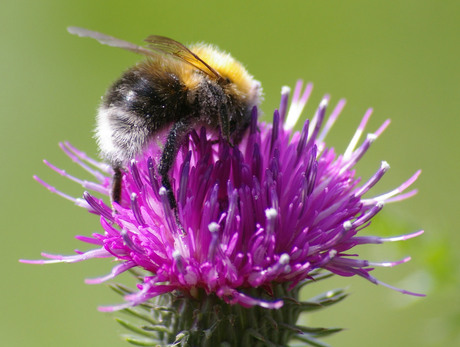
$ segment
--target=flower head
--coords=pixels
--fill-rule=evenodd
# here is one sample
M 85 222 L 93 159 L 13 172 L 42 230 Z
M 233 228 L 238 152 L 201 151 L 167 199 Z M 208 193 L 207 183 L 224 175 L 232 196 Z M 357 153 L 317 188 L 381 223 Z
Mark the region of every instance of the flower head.
M 402 240 L 416 236 L 422 232 L 391 238 L 360 235 L 385 204 L 412 196 L 416 191 L 404 192 L 418 177 L 419 171 L 399 187 L 381 196 L 367 197 L 368 192 L 390 168 L 385 161 L 367 182 L 361 183 L 353 168 L 388 125 L 387 121 L 357 146 L 372 111 L 366 112 L 346 151 L 339 155 L 323 141 L 344 107 L 345 101 L 340 100 L 325 122 L 329 96 L 324 97 L 312 119 L 305 122 L 300 132 L 293 131 L 312 90 L 310 83 L 303 91 L 301 81 L 295 89 L 292 101 L 288 109 L 289 89 L 284 87 L 279 110 L 275 111 L 272 124 L 258 122 L 256 108 L 253 112 L 252 123 L 240 144 L 232 148 L 222 137 L 217 140 L 203 128 L 198 132 L 192 130 L 187 143 L 183 144 L 170 173 L 178 206 L 177 211 L 171 209 L 166 192 L 157 173 L 157 164 L 162 148 L 154 140 L 144 154 L 131 162 L 124 172 L 121 203 L 112 206 L 86 191 L 82 199 L 69 197 L 37 178 L 43 185 L 99 216 L 103 232 L 88 237 L 78 236 L 79 240 L 94 245 L 94 249 L 71 256 L 42 254 L 50 260 L 34 261 L 39 263 L 76 262 L 93 258 L 112 258 L 119 262 L 106 277 L 87 280 L 87 283 L 99 283 L 109 280 L 130 269 L 139 268 L 146 270 L 137 291 L 126 296 L 126 303 L 101 309 L 114 310 L 137 305 L 157 296 L 177 290 L 195 296 L 198 290 L 215 295 L 228 303 L 250 307 L 256 305 L 267 308 L 280 308 L 284 302 L 278 298 L 269 301 L 246 294 L 245 289 L 263 288 L 270 294 L 273 284 L 289 283 L 291 289 L 302 281 L 310 278 L 316 269 L 325 269 L 342 276 L 358 275 L 376 284 L 382 283 L 369 273 L 376 266 L 392 266 L 409 260 L 409 257 L 397 262 L 375 263 L 360 259 L 350 251 L 357 245 Z M 54 170 L 81 184 L 85 189 L 110 196 L 111 168 L 90 158 L 67 143 L 60 146 L 71 158 L 95 177 L 95 182 L 82 181 L 47 163 Z M 404 293 L 417 294 L 394 288 Z

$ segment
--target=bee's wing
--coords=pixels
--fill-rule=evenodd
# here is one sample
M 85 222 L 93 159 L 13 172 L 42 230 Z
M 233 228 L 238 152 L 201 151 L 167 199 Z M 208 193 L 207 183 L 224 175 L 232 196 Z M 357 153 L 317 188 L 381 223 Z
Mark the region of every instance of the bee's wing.
M 163 53 L 164 54 L 169 54 L 191 65 L 200 70 L 204 73 L 208 75 L 217 79 L 222 79 L 222 76 L 214 69 L 204 61 L 197 55 L 191 51 L 185 46 L 177 41 L 163 36 L 151 35 L 144 40 L 150 44 L 147 47 L 154 51 Z
M 69 33 L 77 35 L 81 37 L 89 37 L 95 39 L 101 43 L 109 46 L 116 47 L 128 50 L 136 53 L 145 55 L 150 56 L 156 55 L 155 53 L 148 49 L 144 47 L 136 45 L 132 43 L 107 35 L 97 32 L 82 28 L 76 27 L 68 27 L 67 29 Z

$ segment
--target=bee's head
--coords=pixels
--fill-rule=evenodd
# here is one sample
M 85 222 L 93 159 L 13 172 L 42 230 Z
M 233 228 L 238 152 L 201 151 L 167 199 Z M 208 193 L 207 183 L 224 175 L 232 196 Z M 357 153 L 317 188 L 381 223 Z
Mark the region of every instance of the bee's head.
M 209 78 L 215 80 L 223 89 L 225 93 L 240 103 L 246 104 L 250 106 L 258 105 L 262 93 L 261 84 L 252 77 L 241 63 L 233 58 L 230 54 L 221 51 L 214 46 L 207 44 L 196 44 L 189 49 L 198 56 L 218 73 L 218 77 L 210 75 Z

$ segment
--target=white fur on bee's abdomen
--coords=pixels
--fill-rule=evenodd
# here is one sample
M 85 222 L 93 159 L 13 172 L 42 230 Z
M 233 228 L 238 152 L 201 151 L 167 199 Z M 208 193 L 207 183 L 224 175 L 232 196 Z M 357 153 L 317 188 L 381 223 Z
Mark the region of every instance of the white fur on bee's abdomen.
M 143 119 L 127 112 L 121 108 L 117 107 L 111 107 L 101 106 L 98 111 L 97 120 L 96 132 L 95 136 L 101 152 L 101 156 L 113 166 L 122 166 L 142 152 L 148 141 L 149 132 Z

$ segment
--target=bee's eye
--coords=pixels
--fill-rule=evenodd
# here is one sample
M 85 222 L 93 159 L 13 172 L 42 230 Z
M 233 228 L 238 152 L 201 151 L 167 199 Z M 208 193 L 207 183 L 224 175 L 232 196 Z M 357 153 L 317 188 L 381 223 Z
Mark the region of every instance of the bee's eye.
M 229 79 L 227 76 L 226 81 L 228 84 L 231 83 L 230 77 Z

